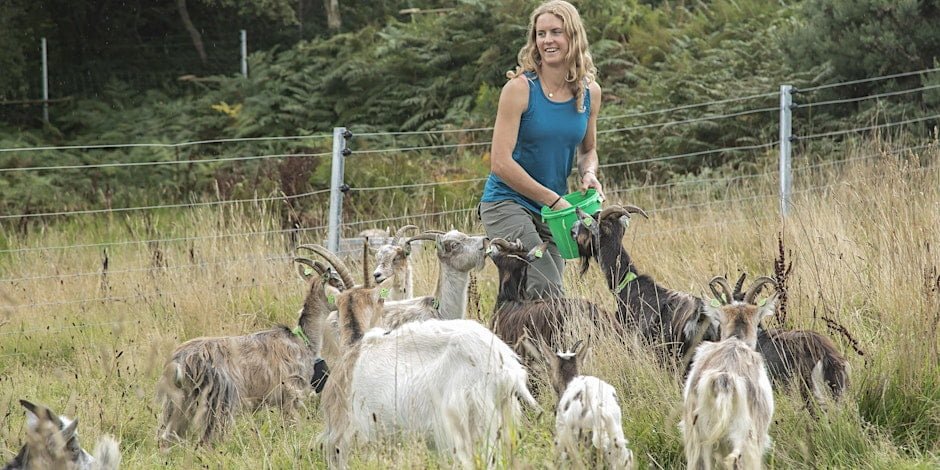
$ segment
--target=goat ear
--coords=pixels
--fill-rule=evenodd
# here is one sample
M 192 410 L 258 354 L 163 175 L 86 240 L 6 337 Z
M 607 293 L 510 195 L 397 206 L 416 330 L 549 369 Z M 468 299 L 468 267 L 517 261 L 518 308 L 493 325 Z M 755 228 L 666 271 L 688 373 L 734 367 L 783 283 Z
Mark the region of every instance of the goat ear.
M 629 215 L 624 215 L 619 218 L 619 220 L 621 224 L 624 228 L 628 228 L 631 219 Z
M 68 424 L 62 431 L 62 435 L 65 440 L 71 445 L 73 444 L 77 446 L 76 434 L 78 423 L 78 419 L 75 419 Z
M 39 418 L 38 414 L 41 413 L 36 405 L 26 400 L 20 400 L 21 405 L 25 408 L 26 412 L 26 418 L 27 428 L 33 430 L 37 428 L 39 422 Z
M 717 299 L 713 299 L 709 302 L 705 302 L 703 305 L 702 315 L 716 323 L 720 324 L 723 313 L 721 307 L 720 302 L 717 302 Z
M 544 256 L 547 252 L 549 242 L 545 241 L 534 247 L 528 252 L 527 257 L 528 261 L 533 261 Z
M 522 338 L 519 340 L 519 344 L 534 358 L 542 357 L 543 353 L 540 349 L 533 344 L 530 338 L 527 334 L 524 334 Z
M 758 321 L 762 320 L 762 319 L 775 313 L 776 305 L 778 294 L 775 293 L 774 295 L 768 298 L 759 300 L 757 305 L 758 307 Z

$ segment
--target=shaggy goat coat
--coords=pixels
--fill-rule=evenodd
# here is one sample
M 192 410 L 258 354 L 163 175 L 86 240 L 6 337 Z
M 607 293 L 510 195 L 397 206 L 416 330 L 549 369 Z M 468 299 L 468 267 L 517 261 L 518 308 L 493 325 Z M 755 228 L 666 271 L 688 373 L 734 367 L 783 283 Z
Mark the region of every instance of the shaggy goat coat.
M 464 466 L 472 466 L 474 453 L 483 445 L 486 451 L 492 451 L 497 445 L 500 434 L 506 438 L 509 422 L 519 419 L 520 411 L 517 397 L 536 408 L 535 401 L 526 387 L 527 374 L 513 351 L 482 325 L 470 320 L 430 320 L 419 323 L 407 323 L 394 330 L 372 329 L 347 351 L 323 393 L 323 409 L 326 415 L 326 429 L 322 437 L 333 464 L 342 467 L 351 444 L 368 442 L 402 433 L 416 435 L 442 451 L 453 452 Z
M 669 364 L 679 365 L 684 370 L 684 363 L 690 359 L 695 347 L 703 341 L 715 341 L 719 338 L 717 322 L 705 314 L 702 299 L 689 294 L 672 290 L 660 285 L 650 276 L 640 273 L 623 245 L 623 238 L 631 213 L 638 213 L 646 217 L 645 212 L 633 206 L 613 206 L 591 216 L 579 211 L 579 221 L 572 229 L 582 261 L 582 275 L 586 272 L 592 259 L 596 259 L 608 283 L 609 288 L 618 301 L 617 317 L 622 324 L 636 327 L 647 343 L 656 350 L 664 365 Z
M 773 393 L 762 354 L 755 352 L 757 328 L 762 317 L 773 311 L 773 300 L 761 307 L 737 302 L 719 308 L 707 307 L 709 314 L 721 320 L 722 340 L 718 342 L 706 342 L 699 346 L 695 353 L 692 367 L 685 384 L 683 395 L 685 400 L 683 419 L 679 426 L 683 432 L 688 468 L 709 470 L 714 465 L 728 468 L 757 469 L 762 467 L 763 453 L 769 448 L 770 440 L 768 432 L 774 410 Z
M 556 445 L 562 452 L 562 460 L 567 459 L 572 449 L 576 449 L 582 436 L 589 436 L 592 447 L 602 451 L 608 469 L 624 469 L 633 468 L 633 457 L 622 429 L 622 415 L 615 389 L 608 383 L 596 377 L 582 375 L 573 378 L 560 398 L 557 408 L 555 425 L 556 435 Z
M 225 430 L 241 407 L 257 407 L 263 404 L 279 406 L 290 415 L 311 392 L 311 382 L 319 353 L 324 319 L 327 309 L 322 276 L 315 276 L 311 279 L 308 293 L 300 316 L 298 328 L 302 335 L 285 326 L 242 336 L 196 338 L 183 343 L 174 350 L 157 385 L 157 398 L 163 410 L 158 430 L 158 440 L 165 446 L 183 437 L 191 424 L 195 429 L 196 437 L 203 443 L 208 443 Z

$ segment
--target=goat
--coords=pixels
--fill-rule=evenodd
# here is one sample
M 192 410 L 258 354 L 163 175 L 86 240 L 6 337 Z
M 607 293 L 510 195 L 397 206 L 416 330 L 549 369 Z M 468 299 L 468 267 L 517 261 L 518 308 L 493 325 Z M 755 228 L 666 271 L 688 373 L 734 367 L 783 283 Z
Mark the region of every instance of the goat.
M 558 346 L 558 341 L 567 324 L 577 316 L 584 316 L 592 321 L 598 327 L 612 328 L 619 333 L 619 325 L 613 320 L 608 312 L 589 301 L 582 299 L 552 297 L 535 299 L 528 298 L 525 290 L 529 263 L 544 253 L 547 247 L 547 241 L 528 250 L 518 241 L 512 243 L 500 238 L 490 240 L 490 256 L 498 270 L 499 286 L 491 328 L 503 341 L 513 346 L 517 353 L 527 361 L 529 356 L 520 341 L 527 336 L 547 343 L 553 347 Z
M 414 225 L 405 225 L 398 230 L 389 242 L 379 247 L 376 252 L 376 267 L 373 275 L 376 283 L 380 284 L 386 281 L 390 281 L 388 300 L 401 300 L 413 298 L 413 270 L 410 258 L 411 249 L 410 240 L 402 239 L 407 231 L 419 229 Z
M 189 340 L 176 348 L 167 363 L 157 386 L 157 397 L 162 410 L 158 431 L 158 440 L 163 448 L 183 438 L 191 424 L 195 428 L 196 436 L 202 444 L 207 444 L 224 431 L 242 406 L 257 407 L 263 404 L 278 405 L 290 416 L 308 395 L 320 349 L 324 319 L 328 310 L 323 284 L 329 279 L 329 273 L 311 277 L 303 307 L 296 328 L 281 326 L 244 336 L 202 337 Z
M 438 311 L 436 307 L 437 303 L 434 297 L 426 296 L 409 299 L 383 302 L 382 309 L 376 311 L 374 317 L 367 318 L 362 327 L 368 329 L 374 326 L 383 326 L 389 328 L 394 328 L 405 322 L 439 317 Z M 357 285 L 349 269 L 336 255 L 319 244 L 299 245 L 298 249 L 303 249 L 311 251 L 322 257 L 332 265 L 338 278 L 330 292 L 328 298 L 333 299 L 330 303 L 335 305 L 335 299 L 343 288 Z M 342 355 L 342 346 L 340 342 L 340 328 L 338 312 L 334 310 L 327 315 L 323 331 L 321 346 L 321 358 L 329 364 L 339 360 Z M 390 294 L 389 290 L 385 289 L 386 293 Z
M 737 469 L 756 469 L 762 466 L 763 453 L 770 447 L 768 431 L 774 410 L 773 393 L 762 354 L 756 351 L 758 325 L 763 317 L 773 313 L 776 296 L 755 305 L 753 297 L 765 283 L 773 283 L 773 279 L 762 277 L 755 280 L 745 297 L 745 302 L 735 301 L 727 290 L 706 307 L 706 313 L 720 321 L 722 339 L 718 342 L 704 342 L 696 349 L 692 366 L 683 390 L 684 404 L 683 418 L 679 425 L 682 430 L 688 467 L 696 469 L 710 469 L 714 465 Z M 716 277 L 710 284 L 715 285 Z
M 368 322 L 382 311 L 381 291 L 369 284 L 370 277 L 366 275 L 364 284 L 344 290 L 336 299 L 343 343 L 346 348 L 322 394 L 321 405 L 325 420 L 325 430 L 320 437 L 331 466 L 344 467 L 352 445 L 403 435 L 416 435 L 431 443 L 440 451 L 453 452 L 461 465 L 467 468 L 474 467 L 474 452 L 481 445 L 493 451 L 501 437 L 508 440 L 509 422 L 520 418 L 519 398 L 537 410 L 538 406 L 525 384 L 527 373 L 512 350 L 482 325 L 470 320 L 431 320 L 407 323 L 394 330 L 375 328 L 367 331 Z M 337 265 L 337 271 L 349 271 Z
M 439 264 L 439 269 L 437 285 L 434 296 L 438 301 L 438 311 L 440 319 L 458 319 L 465 318 L 467 307 L 467 292 L 470 279 L 470 272 L 482 269 L 485 262 L 489 239 L 484 236 L 469 236 L 457 230 L 452 230 L 445 233 L 426 232 L 408 239 L 408 243 L 419 240 L 431 240 L 435 242 Z
M 549 362 L 551 384 L 557 394 L 555 430 L 555 447 L 561 461 L 566 462 L 572 455 L 577 458 L 579 441 L 586 439 L 594 449 L 602 453 L 606 469 L 634 469 L 633 455 L 622 430 L 622 414 L 615 389 L 608 383 L 596 377 L 578 374 L 589 347 L 581 347 L 580 339 L 570 350 L 562 349 L 555 353 L 543 342 L 539 342 L 541 350 L 536 349 L 527 338 L 522 341 L 532 356 L 540 355 Z
M 780 387 L 796 385 L 808 409 L 814 413 L 813 402 L 826 403 L 830 398 L 837 400 L 842 396 L 849 385 L 849 364 L 828 337 L 811 330 L 803 330 L 765 329 L 761 324 L 757 337 L 757 350 L 763 355 L 774 385 Z M 718 283 L 724 282 L 723 289 L 730 292 L 734 300 L 748 302 L 741 289 L 747 274 L 743 272 L 732 291 L 723 278 L 718 279 Z M 712 286 L 712 291 L 717 292 L 718 286 Z
M 676 364 L 684 372 L 696 346 L 703 341 L 715 341 L 719 338 L 717 321 L 707 315 L 703 299 L 689 294 L 672 290 L 657 283 L 651 276 L 639 272 L 623 244 L 624 234 L 632 213 L 649 218 L 643 210 L 634 206 L 612 206 L 591 216 L 576 208 L 579 220 L 572 227 L 572 236 L 576 240 L 582 262 L 581 274 L 586 273 L 592 258 L 596 260 L 602 271 L 612 294 L 617 298 L 617 318 L 623 324 L 637 327 L 642 337 L 652 346 L 661 346 L 660 357 L 664 364 Z
M 27 440 L 17 455 L 2 468 L 6 470 L 21 470 L 54 468 L 78 470 L 109 470 L 116 469 L 120 466 L 121 454 L 117 442 L 110 436 L 103 436 L 96 446 L 93 456 L 83 449 L 78 442 L 77 427 L 78 421 L 56 414 L 46 407 L 21 399 L 20 404 L 26 409 L 27 429 Z

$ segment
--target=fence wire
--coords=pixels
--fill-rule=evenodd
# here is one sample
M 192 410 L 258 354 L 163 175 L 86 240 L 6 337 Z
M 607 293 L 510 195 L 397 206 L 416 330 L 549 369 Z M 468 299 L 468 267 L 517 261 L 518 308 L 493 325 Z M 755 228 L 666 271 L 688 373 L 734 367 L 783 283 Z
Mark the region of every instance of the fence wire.
M 883 81 L 896 78 L 900 78 L 914 75 L 932 73 L 940 71 L 940 67 L 935 68 L 925 69 L 920 70 L 868 78 L 841 82 L 797 89 L 797 93 L 804 93 L 832 88 L 879 81 Z
M 298 140 L 311 139 L 332 139 L 332 134 L 315 134 L 313 135 L 278 136 L 256 137 L 230 138 L 214 139 L 182 142 L 178 143 L 129 143 L 107 144 L 95 144 L 79 145 L 0 148 L 0 153 L 17 152 L 72 150 L 114 149 L 125 148 L 177 148 L 200 145 L 224 143 L 268 141 Z
M 879 129 L 884 129 L 893 127 L 936 119 L 940 118 L 940 114 L 902 121 L 875 125 L 844 130 L 826 132 L 801 136 L 797 135 L 792 136 L 794 141 L 802 141 L 825 137 L 830 137 Z

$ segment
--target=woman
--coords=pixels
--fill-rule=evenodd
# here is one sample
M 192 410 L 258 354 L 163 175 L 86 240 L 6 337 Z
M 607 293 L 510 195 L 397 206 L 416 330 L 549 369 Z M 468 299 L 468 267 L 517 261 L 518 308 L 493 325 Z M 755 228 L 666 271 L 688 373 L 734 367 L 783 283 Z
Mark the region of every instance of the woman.
M 520 239 L 529 249 L 552 237 L 539 215 L 542 205 L 558 211 L 571 206 L 562 196 L 567 193 L 567 179 L 576 157 L 581 189 L 595 188 L 603 199 L 602 187 L 597 178 L 596 123 L 601 101 L 601 88 L 595 81 L 595 69 L 582 22 L 576 8 L 566 1 L 553 0 L 536 7 L 530 18 L 527 43 L 518 54 L 518 67 L 506 74 L 509 79 L 501 91 L 493 135 L 491 155 L 491 172 L 486 183 L 480 205 L 480 216 L 489 238 Z M 532 263 L 528 271 L 527 293 L 530 297 L 563 296 L 562 281 L 564 260 L 552 242 L 546 255 Z

